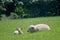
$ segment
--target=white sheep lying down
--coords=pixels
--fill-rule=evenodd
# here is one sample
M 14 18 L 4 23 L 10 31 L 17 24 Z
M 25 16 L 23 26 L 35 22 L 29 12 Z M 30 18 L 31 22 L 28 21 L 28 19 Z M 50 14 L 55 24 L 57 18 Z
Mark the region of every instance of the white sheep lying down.
M 14 34 L 23 34 L 23 32 L 21 28 L 17 28 L 14 32 Z
M 36 25 L 30 25 L 28 28 L 28 32 L 34 32 L 46 30 L 51 30 L 51 28 L 46 24 L 38 24 Z

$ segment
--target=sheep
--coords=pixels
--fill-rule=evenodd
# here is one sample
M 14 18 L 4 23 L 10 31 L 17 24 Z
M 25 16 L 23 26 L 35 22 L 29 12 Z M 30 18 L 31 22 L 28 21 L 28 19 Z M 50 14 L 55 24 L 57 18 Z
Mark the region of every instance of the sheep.
M 14 32 L 14 34 L 23 34 L 23 32 L 21 28 L 17 28 Z
M 46 30 L 51 30 L 51 28 L 46 24 L 38 24 L 36 25 L 30 25 L 28 28 L 27 32 L 34 32 Z

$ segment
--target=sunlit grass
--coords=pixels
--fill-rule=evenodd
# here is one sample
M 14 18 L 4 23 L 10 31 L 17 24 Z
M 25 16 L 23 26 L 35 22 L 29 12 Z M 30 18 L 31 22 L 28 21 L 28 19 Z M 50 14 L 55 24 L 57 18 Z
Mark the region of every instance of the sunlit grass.
M 0 40 L 60 40 L 60 16 L 58 17 L 45 17 L 35 18 L 21 19 L 13 20 L 9 20 L 5 21 L 7 20 L 3 21 L 0 21 Z M 43 23 L 48 24 L 51 28 L 51 30 L 49 31 L 45 31 L 33 33 L 28 33 L 27 30 L 28 26 L 32 24 L 40 24 L 38 23 Z M 13 33 L 16 28 L 18 28 L 18 27 L 22 28 L 24 33 L 25 34 L 19 35 L 14 35 Z

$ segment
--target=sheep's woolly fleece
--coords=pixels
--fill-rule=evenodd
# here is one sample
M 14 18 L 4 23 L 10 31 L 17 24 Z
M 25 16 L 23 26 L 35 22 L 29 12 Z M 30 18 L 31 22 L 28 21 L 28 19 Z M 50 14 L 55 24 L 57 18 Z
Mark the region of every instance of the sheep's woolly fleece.
M 51 28 L 46 24 L 38 24 L 36 25 L 30 25 L 28 28 L 28 32 L 33 32 L 45 30 L 51 30 Z
M 23 34 L 23 32 L 21 28 L 17 28 L 14 32 L 14 34 Z

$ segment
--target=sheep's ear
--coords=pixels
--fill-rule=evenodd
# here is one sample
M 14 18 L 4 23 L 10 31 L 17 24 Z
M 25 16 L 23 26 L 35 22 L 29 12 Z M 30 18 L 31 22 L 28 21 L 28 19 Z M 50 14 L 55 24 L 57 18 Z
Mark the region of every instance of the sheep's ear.
M 34 27 L 30 27 L 33 29 L 34 29 Z
M 15 29 L 18 30 L 18 28 Z

